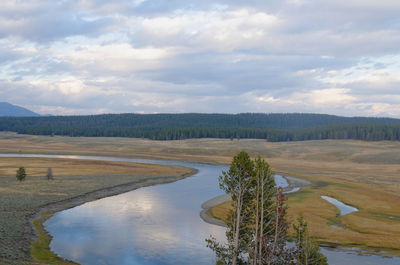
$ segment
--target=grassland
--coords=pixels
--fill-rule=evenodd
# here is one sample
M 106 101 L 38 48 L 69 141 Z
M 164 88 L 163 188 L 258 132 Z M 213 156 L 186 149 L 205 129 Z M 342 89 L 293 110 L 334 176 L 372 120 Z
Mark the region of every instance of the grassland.
M 193 173 L 191 170 L 181 167 L 114 162 L 39 158 L 0 158 L 0 264 L 30 264 L 32 258 L 47 264 L 75 264 L 60 259 L 47 248 L 51 239 L 42 226 L 42 222 L 51 216 L 54 212 L 81 204 L 85 202 L 131 190 L 143 186 L 174 181 Z M 26 181 L 18 182 L 15 177 L 15 171 L 20 166 L 25 166 L 28 174 Z M 44 176 L 48 167 L 53 167 L 54 180 L 48 181 Z M 32 230 L 31 222 L 36 230 Z
M 143 139 L 115 138 L 83 138 L 32 136 L 18 135 L 11 133 L 0 133 L 0 153 L 11 152 L 54 154 L 98 155 L 170 159 L 210 163 L 229 163 L 233 155 L 242 150 L 249 152 L 253 156 L 260 155 L 268 161 L 275 172 L 303 178 L 308 180 L 313 184 L 289 196 L 289 219 L 294 220 L 299 214 L 303 214 L 309 223 L 311 235 L 321 242 L 357 246 L 366 248 L 390 250 L 399 255 L 400 250 L 400 142 L 368 142 L 348 140 L 336 140 L 272 143 L 261 140 L 194 139 L 178 141 L 154 141 Z M 320 198 L 320 195 L 327 195 L 359 208 L 359 212 L 340 217 L 336 208 Z M 332 224 L 339 224 L 346 229 L 332 228 Z

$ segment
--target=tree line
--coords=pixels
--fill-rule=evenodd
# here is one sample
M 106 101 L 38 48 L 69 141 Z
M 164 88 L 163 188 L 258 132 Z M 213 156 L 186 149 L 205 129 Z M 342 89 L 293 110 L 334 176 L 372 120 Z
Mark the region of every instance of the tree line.
M 296 141 L 330 139 L 351 139 L 375 141 L 384 140 L 400 140 L 400 119 L 383 118 L 343 117 L 319 114 L 259 114 L 255 113 L 235 114 L 188 114 L 119 114 L 76 116 L 32 117 L 0 117 L 0 131 L 10 131 L 22 134 L 43 135 L 81 136 L 90 137 L 123 137 L 144 138 L 156 140 L 178 140 L 194 138 L 223 138 L 238 139 L 243 138 L 264 139 L 275 142 L 282 141 Z
M 311 239 L 308 234 L 307 224 L 301 216 L 293 227 L 295 233 L 293 245 L 288 244 L 288 232 L 289 224 L 285 218 L 287 209 L 285 196 L 280 188 L 276 189 L 274 180 L 268 163 L 259 157 L 253 161 L 246 152 L 240 152 L 233 159 L 228 171 L 223 171 L 219 181 L 220 188 L 231 196 L 233 206 L 226 223 L 228 227 L 226 234 L 227 243 L 222 244 L 212 237 L 206 240 L 208 247 L 215 251 L 217 259 L 217 265 L 235 265 L 239 264 L 258 265 L 327 265 L 327 259 L 320 251 L 318 244 Z

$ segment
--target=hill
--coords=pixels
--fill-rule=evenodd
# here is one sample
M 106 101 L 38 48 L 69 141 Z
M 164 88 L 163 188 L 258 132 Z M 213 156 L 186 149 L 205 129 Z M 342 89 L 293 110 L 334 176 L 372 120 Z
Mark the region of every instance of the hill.
M 336 139 L 383 140 L 400 140 L 400 119 L 386 118 L 354 117 L 342 117 L 333 115 L 296 113 L 292 114 L 265 114 L 255 113 L 233 114 L 202 114 L 189 113 L 185 114 L 116 114 L 81 116 L 57 116 L 28 118 L 0 117 L 0 131 L 11 131 L 23 134 L 52 135 L 120 137 L 131 137 L 161 140 L 174 140 L 192 138 L 251 138 L 266 139 L 270 141 L 296 141 L 303 140 Z
M 40 116 L 40 115 L 25 108 L 10 104 L 11 103 L 4 102 L 0 102 L 0 116 L 15 117 L 35 117 Z

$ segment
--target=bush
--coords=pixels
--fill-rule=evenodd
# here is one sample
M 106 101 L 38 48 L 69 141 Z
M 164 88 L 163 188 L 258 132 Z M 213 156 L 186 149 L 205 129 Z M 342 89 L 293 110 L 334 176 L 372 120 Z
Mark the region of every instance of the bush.
M 53 180 L 54 179 L 53 175 L 52 168 L 48 168 L 46 176 L 47 178 L 47 180 Z
M 25 168 L 23 167 L 21 167 L 17 170 L 16 177 L 19 181 L 21 181 L 25 180 L 26 176 Z

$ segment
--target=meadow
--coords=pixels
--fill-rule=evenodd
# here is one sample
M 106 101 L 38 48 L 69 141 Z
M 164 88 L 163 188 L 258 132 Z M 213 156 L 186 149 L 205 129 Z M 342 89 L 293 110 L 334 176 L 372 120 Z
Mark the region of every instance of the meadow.
M 266 159 L 272 167 L 273 171 L 285 175 L 308 179 L 312 184 L 298 192 L 288 196 L 289 213 L 288 218 L 293 221 L 301 213 L 308 222 L 311 234 L 315 239 L 324 244 L 336 244 L 361 247 L 372 251 L 383 250 L 400 255 L 400 142 L 392 141 L 371 142 L 350 140 L 334 140 L 272 143 L 264 140 L 242 139 L 196 139 L 169 141 L 154 141 L 145 139 L 129 138 L 96 138 L 48 136 L 36 136 L 18 135 L 14 133 L 0 133 L 0 153 L 29 153 L 114 156 L 167 159 L 209 163 L 229 164 L 233 156 L 238 152 L 244 150 L 254 157 L 259 155 Z M 358 212 L 340 217 L 337 208 L 320 198 L 321 195 L 327 195 L 358 208 Z M 213 215 L 222 218 L 227 205 L 214 209 Z M 47 167 L 45 162 L 38 175 L 42 174 Z M 87 175 L 97 175 L 88 169 Z M 72 181 L 69 185 L 73 187 L 78 183 Z M 108 175 L 104 173 L 104 182 Z M 9 227 L 1 232 L 8 232 Z M 9 180 L 16 181 L 15 176 Z M 40 197 L 49 198 L 47 194 Z M 125 174 L 121 168 L 121 176 Z M 92 186 L 92 190 L 100 188 Z

